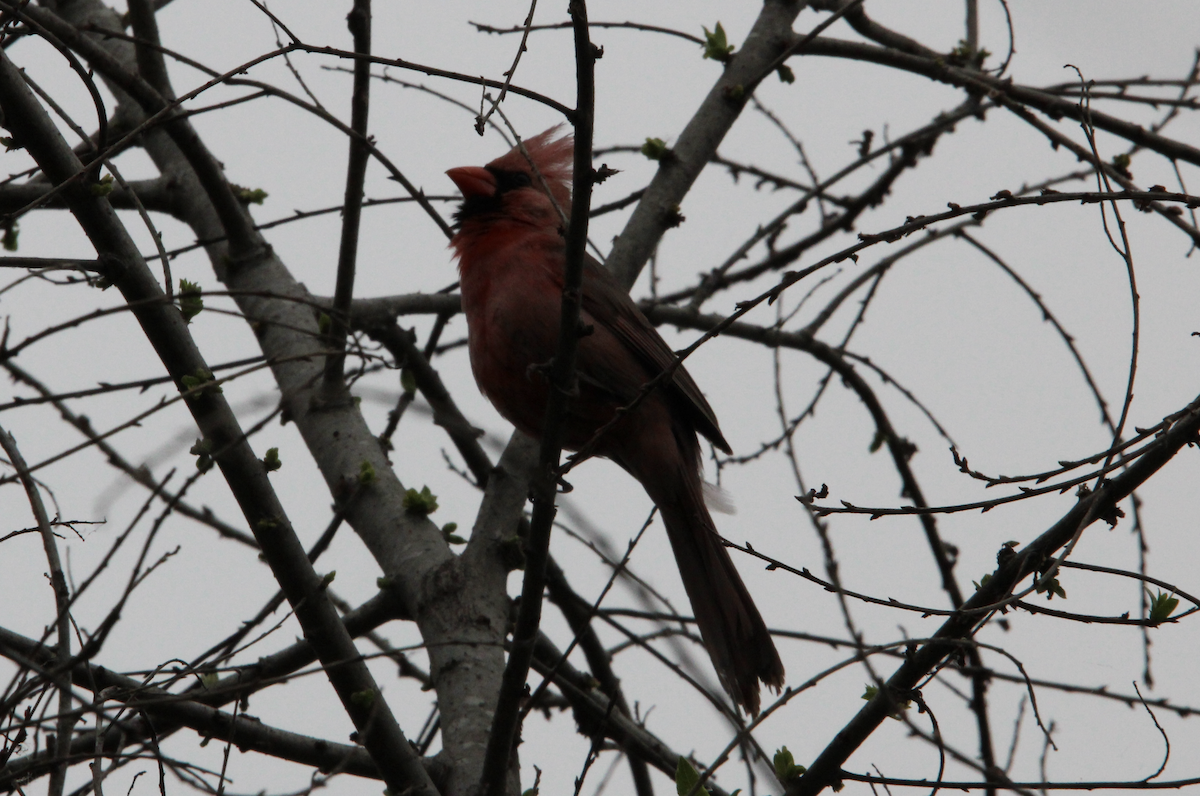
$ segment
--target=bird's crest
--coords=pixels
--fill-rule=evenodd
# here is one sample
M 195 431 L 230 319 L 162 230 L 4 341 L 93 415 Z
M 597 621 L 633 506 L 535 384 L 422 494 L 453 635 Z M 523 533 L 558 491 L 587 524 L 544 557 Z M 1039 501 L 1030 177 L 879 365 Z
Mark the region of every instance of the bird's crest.
M 533 185 L 540 188 L 530 166 L 530 159 L 549 186 L 554 197 L 564 212 L 569 214 L 574 152 L 574 140 L 571 134 L 561 134 L 563 124 L 554 126 L 523 142 L 529 156 L 528 160 L 519 147 L 515 147 L 507 153 L 488 164 L 489 170 L 524 173 L 533 177 Z

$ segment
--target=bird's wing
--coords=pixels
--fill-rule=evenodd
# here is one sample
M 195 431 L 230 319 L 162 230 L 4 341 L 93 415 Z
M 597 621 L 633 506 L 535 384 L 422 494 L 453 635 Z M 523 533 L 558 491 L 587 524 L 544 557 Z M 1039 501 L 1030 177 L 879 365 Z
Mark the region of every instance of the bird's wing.
M 582 309 L 617 338 L 651 374 L 658 375 L 675 361 L 675 354 L 637 306 L 604 267 L 591 256 L 587 256 L 584 269 L 582 297 Z M 681 365 L 675 370 L 668 389 L 681 398 L 696 429 L 720 449 L 728 453 L 733 452 L 720 430 L 714 411 L 686 369 Z

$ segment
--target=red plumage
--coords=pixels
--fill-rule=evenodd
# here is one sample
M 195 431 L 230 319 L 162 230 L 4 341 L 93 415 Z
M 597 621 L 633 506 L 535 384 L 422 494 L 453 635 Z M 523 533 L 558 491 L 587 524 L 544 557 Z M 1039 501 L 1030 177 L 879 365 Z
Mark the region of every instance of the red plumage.
M 555 355 L 559 330 L 565 254 L 562 217 L 549 196 L 569 214 L 573 140 L 552 128 L 524 143 L 535 167 L 517 147 L 484 167 L 462 167 L 446 172 L 463 193 L 458 231 L 451 243 L 458 258 L 471 364 L 478 386 L 505 418 L 530 436 L 539 437 L 546 409 L 548 383 L 538 368 Z M 700 433 L 722 450 L 731 452 L 710 406 L 686 370 L 680 366 L 671 378 L 599 439 L 597 452 L 615 461 L 639 481 L 660 510 L 699 629 L 720 680 L 735 702 L 754 715 L 759 710 L 759 681 L 779 690 L 785 673 L 769 633 L 718 534 L 702 496 Z M 576 451 L 674 359 L 672 350 L 603 266 L 589 256 L 584 267 L 581 320 L 594 331 L 579 340 L 577 359 L 578 394 L 568 406 L 564 446 Z

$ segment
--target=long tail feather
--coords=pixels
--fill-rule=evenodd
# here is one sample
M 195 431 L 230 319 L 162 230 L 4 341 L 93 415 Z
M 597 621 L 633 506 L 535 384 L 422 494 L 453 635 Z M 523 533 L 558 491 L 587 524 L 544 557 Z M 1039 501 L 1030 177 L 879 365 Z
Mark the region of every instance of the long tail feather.
M 661 429 L 662 437 L 643 438 L 637 464 L 631 467 L 625 457 L 616 457 L 643 485 L 661 512 L 679 571 L 705 645 L 722 684 L 737 704 L 754 716 L 760 707 L 760 681 L 778 691 L 784 683 L 784 668 L 768 630 L 715 527 L 705 503 L 699 463 L 699 446 L 691 429 Z
M 754 716 L 760 711 L 759 680 L 777 690 L 783 685 L 784 669 L 768 630 L 761 616 L 714 527 L 697 482 L 694 489 L 686 488 L 686 498 L 673 504 L 664 501 L 660 508 L 679 570 L 703 639 L 721 682 L 736 702 Z

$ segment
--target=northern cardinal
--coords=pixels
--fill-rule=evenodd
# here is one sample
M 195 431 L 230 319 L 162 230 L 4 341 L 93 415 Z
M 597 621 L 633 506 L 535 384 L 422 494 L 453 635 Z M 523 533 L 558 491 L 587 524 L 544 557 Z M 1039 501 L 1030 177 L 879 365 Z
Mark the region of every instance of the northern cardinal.
M 471 364 L 478 386 L 506 419 L 528 435 L 539 438 L 546 410 L 548 386 L 543 367 L 556 355 L 566 254 L 562 217 L 551 202 L 569 214 L 574 141 L 552 128 L 525 142 L 527 153 L 551 192 L 547 194 L 519 147 L 481 167 L 460 167 L 446 172 L 464 196 L 451 245 L 458 260 Z M 721 682 L 736 703 L 754 715 L 759 709 L 759 680 L 777 690 L 783 685 L 784 669 L 765 624 L 721 540 L 704 501 L 698 431 L 724 452 L 732 452 L 707 401 L 687 371 L 682 367 L 599 439 L 595 452 L 615 461 L 641 483 L 660 511 L 702 638 Z M 581 321 L 590 331 L 578 340 L 577 367 L 579 394 L 569 402 L 563 447 L 577 451 L 648 383 L 673 361 L 674 353 L 604 266 L 588 256 L 584 266 Z

